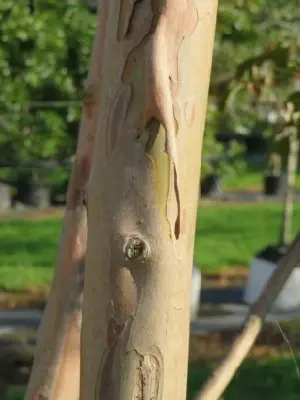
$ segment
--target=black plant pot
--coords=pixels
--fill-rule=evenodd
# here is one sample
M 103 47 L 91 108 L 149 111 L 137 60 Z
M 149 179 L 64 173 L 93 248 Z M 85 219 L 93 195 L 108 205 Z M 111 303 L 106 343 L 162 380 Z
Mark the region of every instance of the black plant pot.
M 289 247 L 288 245 L 268 245 L 256 254 L 256 258 L 257 258 L 270 262 L 274 264 L 278 264 L 278 263 L 281 259 L 283 257 L 287 254 Z
M 41 209 L 44 208 L 48 208 L 50 205 L 50 188 L 40 185 L 32 183 L 28 187 L 27 195 L 26 197 L 26 201 L 27 205 Z
M 200 185 L 201 195 L 206 196 L 210 196 L 217 195 L 220 191 L 220 177 L 214 174 L 209 174 L 204 177 L 201 181 Z
M 65 181 L 58 185 L 51 187 L 51 196 L 50 194 L 51 201 L 51 205 L 56 206 L 62 206 L 66 205 L 66 199 L 67 195 L 68 183 L 69 179 L 66 179 Z
M 12 198 L 11 187 L 5 183 L 0 181 L 0 210 L 7 210 L 11 208 L 12 202 Z
M 267 196 L 276 196 L 280 194 L 282 185 L 282 179 L 280 175 L 265 175 L 264 180 L 264 194 Z
M 98 0 L 86 0 L 87 5 L 90 12 L 92 13 L 96 13 L 98 8 Z

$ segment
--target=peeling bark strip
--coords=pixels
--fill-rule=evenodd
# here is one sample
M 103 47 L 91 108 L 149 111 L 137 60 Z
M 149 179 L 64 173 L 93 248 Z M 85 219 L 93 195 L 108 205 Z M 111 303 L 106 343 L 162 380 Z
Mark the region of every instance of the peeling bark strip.
M 184 1 L 180 0 L 169 2 L 168 7 L 163 7 L 159 0 L 145 0 L 141 2 L 132 0 L 128 2 L 121 1 L 119 28 L 123 33 L 118 36 L 124 39 L 128 33 L 133 31 L 131 27 L 138 16 L 137 7 L 150 7 L 152 11 L 152 22 L 146 29 L 142 40 L 129 54 L 124 68 L 122 81 L 126 85 L 130 85 L 132 96 L 138 91 L 143 91 L 143 100 L 145 104 L 139 117 L 139 126 L 131 127 L 145 130 L 148 124 L 154 119 L 163 125 L 166 133 L 165 146 L 165 151 L 168 155 L 170 160 L 170 171 L 173 175 L 174 187 L 169 189 L 174 191 L 177 203 L 177 216 L 173 231 L 175 238 L 179 238 L 180 230 L 181 211 L 176 137 L 181 113 L 176 97 L 180 86 L 180 78 L 178 68 L 178 55 L 180 47 L 184 39 L 192 34 L 197 25 L 198 19 L 197 9 L 193 0 Z M 135 80 L 136 74 L 142 74 L 143 78 L 142 82 Z M 134 101 L 130 101 L 130 106 L 135 107 Z M 114 103 L 119 103 L 120 99 L 115 99 Z M 151 143 L 156 139 L 149 138 Z M 119 121 L 124 121 L 121 115 Z M 114 132 L 114 126 L 109 131 Z M 121 95 L 117 92 L 117 98 Z M 151 149 L 148 144 L 148 151 Z
M 217 6 L 217 0 L 110 0 L 106 3 L 107 13 L 102 86 L 98 94 L 101 107 L 91 173 L 88 185 L 88 220 L 89 230 L 86 263 L 82 332 L 81 400 L 185 400 L 189 328 L 189 291 L 198 195 L 201 148 L 209 80 Z
M 120 41 L 126 37 L 130 32 L 131 28 L 131 24 L 134 14 L 135 8 L 138 4 L 141 1 L 135 0 L 126 0 L 128 1 L 121 0 L 121 5 L 119 17 L 118 32 L 118 40 Z

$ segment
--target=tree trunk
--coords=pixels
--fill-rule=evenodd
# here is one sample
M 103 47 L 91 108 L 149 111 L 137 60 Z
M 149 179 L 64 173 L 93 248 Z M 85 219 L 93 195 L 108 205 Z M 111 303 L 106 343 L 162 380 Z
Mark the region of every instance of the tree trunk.
M 39 399 L 72 400 L 79 399 L 80 365 L 81 307 L 83 292 L 83 278 L 87 237 L 87 221 L 84 201 L 86 185 L 89 174 L 94 137 L 97 129 L 98 105 L 98 98 L 103 46 L 103 28 L 105 24 L 105 12 L 99 9 L 99 18 L 103 14 L 103 19 L 99 24 L 94 42 L 89 76 L 83 99 L 83 109 L 76 155 L 68 189 L 66 210 L 56 270 L 50 294 L 40 328 L 33 368 L 26 396 L 26 400 Z
M 190 288 L 201 157 L 202 137 L 204 126 L 218 0 L 105 0 L 107 15 L 103 64 L 103 79 L 101 83 L 99 126 L 88 189 L 88 224 L 89 228 L 83 313 L 82 346 L 81 399 L 126 400 L 185 399 L 189 332 Z
M 297 129 L 296 127 L 292 127 L 289 135 L 289 150 L 288 155 L 287 178 L 285 184 L 284 203 L 282 219 L 282 224 L 280 234 L 280 245 L 287 245 L 291 242 L 292 228 L 293 208 L 295 189 L 295 183 L 297 171 L 299 152 L 299 141 Z

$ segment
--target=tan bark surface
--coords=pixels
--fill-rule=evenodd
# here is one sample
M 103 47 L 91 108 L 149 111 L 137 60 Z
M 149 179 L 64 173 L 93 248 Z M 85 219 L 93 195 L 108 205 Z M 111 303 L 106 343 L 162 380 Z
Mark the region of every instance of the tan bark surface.
M 295 196 L 295 185 L 298 167 L 299 149 L 300 146 L 299 135 L 297 127 L 290 127 L 289 140 L 289 145 L 287 167 L 286 179 L 284 191 L 283 206 L 283 212 L 281 224 L 280 241 L 279 243 L 283 245 L 289 245 L 291 240 L 293 215 Z
M 88 190 L 88 224 L 89 228 L 83 313 L 81 399 L 122 400 L 182 400 L 186 398 L 186 384 L 189 329 L 190 282 L 192 268 L 202 143 L 218 0 L 103 0 L 103 7 L 107 6 L 107 14 L 100 97 L 99 122 Z
M 86 186 L 89 174 L 92 153 L 95 133 L 97 129 L 97 120 L 99 104 L 98 98 L 104 38 L 105 16 L 105 10 L 99 9 L 98 16 L 100 22 L 96 33 L 92 53 L 90 70 L 83 98 L 83 104 L 82 117 L 75 160 L 70 179 L 67 196 L 67 202 L 57 263 L 53 283 L 39 332 L 33 368 L 25 400 L 39 399 L 56 400 L 74 400 L 79 398 L 80 363 L 81 310 L 83 291 L 83 281 L 87 236 L 87 225 L 86 208 L 84 203 Z

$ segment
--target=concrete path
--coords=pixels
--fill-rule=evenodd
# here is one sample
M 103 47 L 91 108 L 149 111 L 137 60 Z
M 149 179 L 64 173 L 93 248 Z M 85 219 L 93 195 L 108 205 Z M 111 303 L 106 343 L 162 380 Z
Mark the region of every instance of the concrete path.
M 237 304 L 232 304 L 228 303 L 226 304 L 220 305 L 221 310 L 229 314 L 226 315 L 206 316 L 194 321 L 191 321 L 191 332 L 194 333 L 217 332 L 233 328 L 237 328 L 241 327 L 247 315 L 248 309 L 247 305 Z M 29 310 L 15 311 L 12 310 L 8 311 L 0 311 L 0 338 L 8 334 L 26 329 L 37 329 L 40 323 L 42 312 L 38 310 Z M 290 312 L 280 313 L 270 313 L 266 320 L 269 322 L 273 323 L 291 320 L 300 319 L 300 310 L 291 310 Z
M 0 327 L 0 339 L 2 335 L 3 336 L 14 333 L 15 332 L 15 328 L 14 328 L 10 326 L 5 326 L 5 325 Z
M 214 316 L 210 317 L 202 317 L 197 320 L 191 322 L 191 332 L 196 334 L 197 333 L 218 332 L 242 327 L 243 324 L 248 314 L 248 307 L 243 305 L 239 306 L 235 304 L 228 304 L 221 307 L 225 311 L 231 312 L 233 314 Z M 300 310 L 293 310 L 293 311 L 282 313 L 271 313 L 267 316 L 266 320 L 267 322 L 276 324 L 285 321 L 300 319 Z
M 239 304 L 237 305 L 243 304 L 244 287 L 240 286 L 230 286 L 232 287 L 206 288 L 202 288 L 201 293 L 201 304 L 210 304 L 214 305 L 231 304 Z
M 23 311 L 15 310 L 10 310 L 6 311 L 0 311 L 0 333 L 1 335 L 1 330 L 11 328 L 11 329 L 26 328 L 38 328 L 42 316 L 42 312 L 38 310 L 21 310 Z

